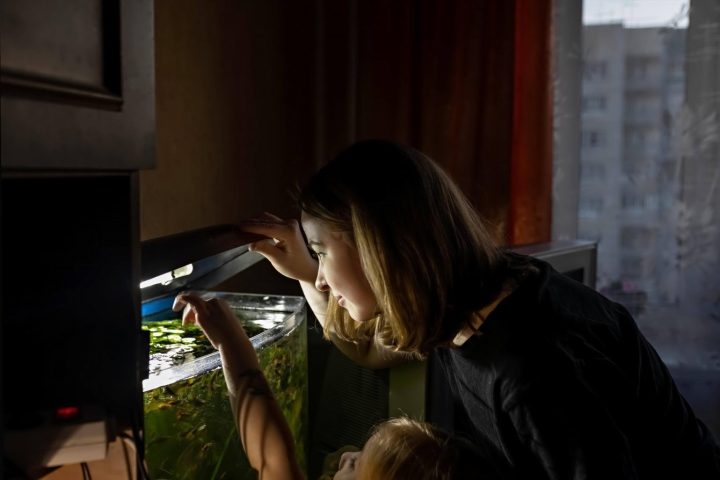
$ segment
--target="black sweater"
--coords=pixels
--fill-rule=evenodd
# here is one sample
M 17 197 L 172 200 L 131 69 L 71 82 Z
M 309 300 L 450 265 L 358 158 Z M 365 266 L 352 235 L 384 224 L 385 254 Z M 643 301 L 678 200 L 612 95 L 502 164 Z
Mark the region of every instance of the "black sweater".
M 455 428 L 480 442 L 494 444 L 518 477 L 530 479 L 680 479 L 685 480 L 720 479 L 720 450 L 706 427 L 696 417 L 677 389 L 666 367 L 625 309 L 589 288 L 558 273 L 544 261 L 531 260 L 540 272 L 532 274 L 488 316 L 478 335 L 472 337 L 461 347 L 436 351 L 458 409 Z

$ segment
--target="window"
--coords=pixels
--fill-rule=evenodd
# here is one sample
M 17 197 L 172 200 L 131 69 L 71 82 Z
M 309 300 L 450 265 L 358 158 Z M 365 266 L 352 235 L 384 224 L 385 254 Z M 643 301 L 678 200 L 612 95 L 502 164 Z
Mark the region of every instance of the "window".
M 632 117 L 649 120 L 654 118 L 660 122 L 660 97 L 655 95 L 630 95 L 626 98 L 625 113 Z
M 635 80 L 642 80 L 646 78 L 650 71 L 652 63 L 651 59 L 643 57 L 629 57 L 626 63 L 626 75 L 628 79 Z
M 637 129 L 628 129 L 626 132 L 626 145 L 633 147 L 642 147 L 647 144 L 648 138 L 647 131 L 643 129 L 635 128 Z
M 654 247 L 654 241 L 655 237 L 652 229 L 644 226 L 624 226 L 621 230 L 621 234 L 620 245 L 625 249 L 646 249 Z
M 569 144 L 581 143 L 576 189 L 577 205 L 577 236 L 598 239 L 597 290 L 629 308 L 641 329 L 667 364 L 694 411 L 720 439 L 720 418 L 714 408 L 720 401 L 720 305 L 720 190 L 716 181 L 720 176 L 720 127 L 716 119 L 720 118 L 720 27 L 716 0 L 583 0 L 583 27 L 580 36 L 556 36 L 556 41 L 565 41 L 562 58 L 557 58 L 557 66 L 575 61 L 573 55 L 581 51 L 584 60 L 572 80 L 581 86 L 581 100 L 574 113 L 580 121 L 581 139 L 572 129 L 554 131 L 556 139 L 568 134 Z M 693 396 L 706 388 L 699 378 L 713 378 L 714 397 L 696 400 Z M 703 370 L 705 377 L 684 376 L 679 360 L 685 361 L 684 371 Z M 556 84 L 567 87 L 570 75 L 558 67 L 556 75 L 566 75 Z M 567 178 L 567 163 L 556 171 L 557 178 Z M 570 6 L 574 0 L 557 0 L 560 6 Z M 556 105 L 557 115 L 568 113 Z M 555 206 L 558 213 L 564 214 L 563 205 Z M 557 90 L 558 98 L 568 92 Z
M 645 205 L 645 197 L 637 192 L 635 191 L 626 191 L 622 193 L 621 200 L 621 205 L 624 210 L 629 210 L 633 211 L 640 210 L 644 209 Z
M 596 148 L 601 146 L 605 144 L 605 136 L 603 132 L 592 130 L 588 131 L 584 131 L 582 134 L 582 148 Z
M 600 163 L 594 162 L 584 162 L 581 166 L 581 179 L 585 181 L 593 181 L 602 180 L 605 176 L 605 165 Z
M 605 111 L 606 105 L 606 96 L 595 95 L 597 96 L 584 96 L 582 99 L 582 109 L 583 113 L 587 113 L 600 112 Z
M 592 82 L 590 81 L 602 80 L 606 78 L 607 72 L 607 61 L 587 61 L 583 63 L 583 80 Z
M 602 212 L 604 203 L 603 198 L 599 197 L 589 196 L 580 199 L 580 215 L 588 217 L 598 217 Z

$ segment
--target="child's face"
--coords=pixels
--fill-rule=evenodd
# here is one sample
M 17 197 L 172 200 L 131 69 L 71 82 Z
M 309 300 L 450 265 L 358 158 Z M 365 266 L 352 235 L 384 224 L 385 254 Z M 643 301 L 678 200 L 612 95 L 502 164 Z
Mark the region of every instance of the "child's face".
M 301 221 L 310 247 L 318 255 L 319 265 L 315 286 L 318 290 L 328 292 L 336 298 L 339 305 L 347 310 L 351 318 L 357 321 L 365 321 L 371 319 L 377 314 L 378 306 L 373 292 L 360 264 L 360 259 L 355 245 L 342 233 L 331 231 L 324 222 L 316 218 L 303 214 Z
M 355 480 L 357 477 L 358 470 L 362 461 L 362 451 L 357 452 L 347 452 L 342 455 L 339 462 L 339 468 L 336 474 L 334 475 L 333 480 Z

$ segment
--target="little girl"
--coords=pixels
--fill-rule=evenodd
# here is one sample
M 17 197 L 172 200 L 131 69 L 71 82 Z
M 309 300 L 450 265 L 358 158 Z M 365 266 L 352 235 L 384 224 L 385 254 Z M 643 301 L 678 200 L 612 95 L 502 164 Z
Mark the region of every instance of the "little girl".
M 204 300 L 196 295 L 188 293 L 177 296 L 173 309 L 183 309 L 183 324 L 196 324 L 201 327 L 215 348 L 219 350 L 236 425 L 251 466 L 257 470 L 261 480 L 290 480 L 303 478 L 294 454 L 293 443 L 289 428 L 259 367 L 257 356 L 245 332 L 225 301 L 221 299 Z M 500 475 L 498 466 L 480 450 L 459 438 L 452 437 L 428 424 L 404 418 L 397 418 L 378 425 L 361 451 L 343 453 L 333 480 L 375 480 L 379 479 L 398 480 L 462 480 L 479 479 L 494 480 L 508 477 Z

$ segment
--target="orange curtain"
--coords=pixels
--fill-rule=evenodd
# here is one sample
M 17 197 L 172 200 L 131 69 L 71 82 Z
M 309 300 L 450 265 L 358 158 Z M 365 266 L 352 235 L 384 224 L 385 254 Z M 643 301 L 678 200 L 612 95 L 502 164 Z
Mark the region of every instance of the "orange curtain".
M 549 241 L 551 237 L 552 181 L 552 99 L 551 40 L 552 0 L 515 0 L 514 56 L 512 150 L 510 170 L 510 202 L 508 218 L 508 244 L 513 245 Z
M 324 53 L 324 141 L 328 155 L 352 140 L 382 137 L 406 143 L 427 153 L 445 167 L 487 221 L 496 238 L 507 245 L 550 240 L 551 214 L 551 129 L 550 62 L 551 0 L 456 0 L 448 2 L 433 0 L 367 0 L 344 3 L 325 0 Z

